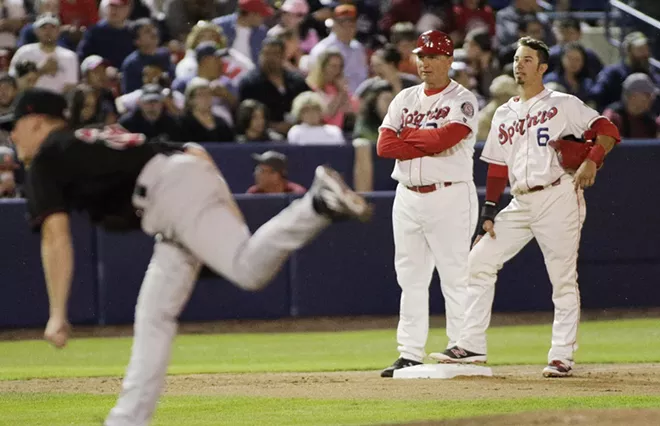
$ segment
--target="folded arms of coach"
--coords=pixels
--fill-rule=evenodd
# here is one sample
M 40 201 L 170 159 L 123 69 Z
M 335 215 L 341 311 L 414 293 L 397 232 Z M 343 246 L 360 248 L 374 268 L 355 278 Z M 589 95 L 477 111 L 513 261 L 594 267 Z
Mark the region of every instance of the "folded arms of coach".
M 450 123 L 439 128 L 403 128 L 398 134 L 394 131 L 390 129 L 382 129 L 379 134 L 377 145 L 377 152 L 380 157 L 402 160 L 408 160 L 421 157 L 438 154 L 454 146 L 470 134 L 471 130 L 465 125 L 458 123 Z

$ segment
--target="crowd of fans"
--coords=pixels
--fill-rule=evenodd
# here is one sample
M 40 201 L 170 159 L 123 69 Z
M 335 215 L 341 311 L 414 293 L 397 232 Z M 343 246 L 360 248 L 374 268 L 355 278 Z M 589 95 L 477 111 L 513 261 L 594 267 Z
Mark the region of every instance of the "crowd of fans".
M 3 0 L 0 13 L 0 114 L 9 114 L 19 92 L 34 85 L 67 95 L 71 127 L 100 127 L 118 123 L 130 131 L 172 141 L 219 142 L 286 141 L 291 144 L 337 144 L 374 142 L 390 101 L 399 91 L 419 83 L 412 50 L 421 31 L 439 28 L 452 36 L 456 49 L 450 77 L 474 92 L 480 103 L 479 141 L 486 138 L 495 109 L 517 93 L 511 68 L 517 40 L 524 35 L 543 40 L 551 47 L 550 67 L 544 79 L 548 87 L 576 95 L 616 122 L 625 138 L 653 138 L 660 135 L 659 71 L 649 66 L 651 51 L 647 36 L 639 31 L 628 34 L 622 47 L 622 62 L 604 66 L 597 53 L 581 45 L 582 30 L 587 23 L 570 18 L 550 21 L 536 0 L 282 0 L 274 2 L 255 0 Z M 604 10 L 604 0 L 551 0 L 558 10 Z M 0 145 L 8 145 L 8 131 L 0 132 Z

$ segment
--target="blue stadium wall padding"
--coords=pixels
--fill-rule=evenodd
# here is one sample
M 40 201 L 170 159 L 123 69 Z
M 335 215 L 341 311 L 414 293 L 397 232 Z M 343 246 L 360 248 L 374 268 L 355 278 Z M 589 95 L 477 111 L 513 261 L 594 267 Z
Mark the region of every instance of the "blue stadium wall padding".
M 106 324 L 132 323 L 134 316 L 134 308 L 141 283 L 153 250 L 153 239 L 137 231 L 128 235 L 112 234 L 98 230 L 98 247 L 99 259 L 102 266 L 99 270 L 100 297 L 103 314 L 102 320 Z M 285 266 L 268 288 L 260 292 L 252 293 L 240 290 L 222 278 L 215 276 L 206 276 L 199 280 L 193 293 L 181 317 L 181 321 L 199 321 L 241 318 L 268 318 L 283 317 L 289 315 L 288 265 Z M 252 232 L 287 206 L 289 199 L 285 196 L 237 196 L 237 201 Z
M 274 150 L 287 155 L 290 174 L 289 179 L 310 189 L 316 167 L 322 164 L 328 164 L 335 168 L 346 180 L 352 187 L 353 179 L 354 150 L 351 145 L 343 146 L 296 146 L 279 143 L 252 143 L 250 144 L 213 144 L 205 145 L 223 173 L 233 193 L 239 194 L 244 193 L 254 182 L 253 172 L 256 164 L 250 155 L 254 153 L 262 153 L 268 150 Z
M 0 285 L 4 294 L 0 298 L 0 327 L 14 327 L 41 326 L 46 324 L 49 312 L 47 295 L 40 255 L 40 237 L 29 230 L 26 218 L 26 205 L 23 200 L 0 200 L 0 216 L 2 220 L 0 231 Z M 74 251 L 75 273 L 73 278 L 69 311 L 71 321 L 81 324 L 97 323 L 97 295 L 96 272 L 94 261 L 93 238 L 92 228 L 86 219 L 78 215 L 72 215 L 71 224 Z

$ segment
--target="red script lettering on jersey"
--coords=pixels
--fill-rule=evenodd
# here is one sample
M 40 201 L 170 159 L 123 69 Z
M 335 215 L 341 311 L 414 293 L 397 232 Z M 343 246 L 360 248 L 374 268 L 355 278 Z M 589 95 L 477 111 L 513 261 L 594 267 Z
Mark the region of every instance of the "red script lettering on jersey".
M 552 107 L 549 111 L 540 111 L 532 116 L 528 115 L 523 119 L 514 121 L 513 124 L 507 127 L 504 123 L 499 126 L 499 134 L 498 138 L 501 145 L 508 143 L 512 143 L 512 139 L 515 134 L 524 135 L 526 130 L 550 120 L 555 116 L 556 116 L 558 111 L 556 107 Z
M 403 108 L 401 116 L 402 123 L 402 127 L 410 127 L 410 125 L 414 125 L 418 129 L 426 116 L 428 122 L 430 120 L 435 120 L 447 117 L 450 111 L 450 107 L 443 107 L 441 108 L 437 108 L 430 110 L 425 113 L 421 113 L 416 110 L 412 112 L 407 108 Z

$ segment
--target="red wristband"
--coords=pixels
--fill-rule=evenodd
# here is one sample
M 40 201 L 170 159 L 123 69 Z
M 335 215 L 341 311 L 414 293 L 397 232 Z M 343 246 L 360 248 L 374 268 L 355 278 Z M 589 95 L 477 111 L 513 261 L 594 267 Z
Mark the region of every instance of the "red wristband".
M 591 148 L 588 155 L 587 154 L 587 159 L 591 160 L 596 163 L 597 167 L 601 167 L 604 161 L 605 156 L 606 152 L 603 146 L 599 144 L 594 144 Z

